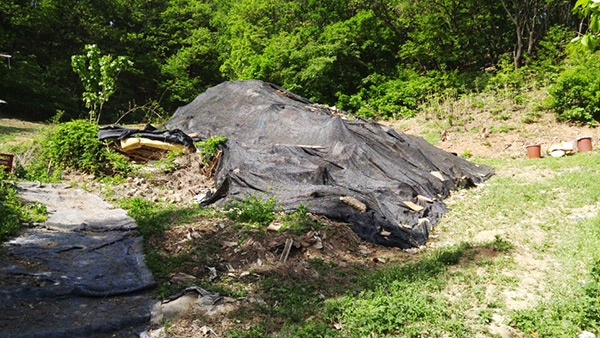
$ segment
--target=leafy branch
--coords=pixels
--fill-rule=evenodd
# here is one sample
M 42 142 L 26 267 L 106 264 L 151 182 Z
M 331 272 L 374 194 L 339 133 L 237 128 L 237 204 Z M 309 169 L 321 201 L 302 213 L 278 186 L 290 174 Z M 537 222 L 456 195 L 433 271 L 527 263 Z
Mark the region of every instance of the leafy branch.
M 73 69 L 79 76 L 84 87 L 83 98 L 86 108 L 90 109 L 89 114 L 90 121 L 98 123 L 102 110 L 104 104 L 116 90 L 116 79 L 121 70 L 128 66 L 134 65 L 126 56 L 118 56 L 114 58 L 110 55 L 101 55 L 100 50 L 96 44 L 89 44 L 85 46 L 85 55 L 73 55 L 71 58 L 71 64 Z
M 579 41 L 590 50 L 594 50 L 600 41 L 600 0 L 578 0 L 573 8 L 573 12 L 585 17 L 589 17 L 589 25 L 586 33 L 573 39 L 572 42 Z

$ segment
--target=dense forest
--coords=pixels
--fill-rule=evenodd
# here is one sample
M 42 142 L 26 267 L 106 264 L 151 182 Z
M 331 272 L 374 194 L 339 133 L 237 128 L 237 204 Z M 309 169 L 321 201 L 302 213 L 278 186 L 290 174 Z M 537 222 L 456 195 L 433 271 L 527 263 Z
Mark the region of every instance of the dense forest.
M 116 74 L 116 89 L 102 110 L 102 122 L 113 122 L 128 111 L 128 119 L 140 120 L 147 115 L 167 115 L 208 88 L 227 80 L 256 79 L 268 81 L 319 103 L 331 105 L 367 117 L 394 118 L 411 116 L 423 100 L 433 95 L 450 91 L 456 94 L 498 86 L 506 86 L 528 74 L 534 74 L 539 81 L 557 81 L 557 91 L 566 58 L 565 47 L 578 33 L 587 29 L 587 20 L 572 12 L 576 1 L 554 0 L 516 0 L 482 1 L 434 0 L 425 2 L 402 0 L 142 0 L 5 0 L 0 3 L 0 53 L 11 55 L 0 63 L 0 98 L 8 102 L 0 107 L 0 112 L 30 119 L 45 120 L 59 113 L 65 118 L 87 117 L 87 110 L 81 98 L 84 87 L 71 62 L 72 56 L 84 54 L 86 45 L 95 44 L 103 55 L 121 56 L 129 62 Z M 586 67 L 590 69 L 589 53 Z

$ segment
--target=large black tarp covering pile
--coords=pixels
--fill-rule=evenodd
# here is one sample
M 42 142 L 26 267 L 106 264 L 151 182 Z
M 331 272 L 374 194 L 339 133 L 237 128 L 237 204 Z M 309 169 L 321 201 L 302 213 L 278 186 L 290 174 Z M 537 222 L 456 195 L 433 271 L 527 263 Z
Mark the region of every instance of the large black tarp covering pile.
M 166 126 L 170 129 L 180 129 L 187 133 L 196 133 L 203 138 L 224 135 L 228 140 L 216 171 L 215 182 L 217 191 L 211 202 L 226 202 L 232 199 L 243 199 L 249 196 L 275 196 L 278 203 L 286 210 L 292 210 L 302 204 L 314 213 L 351 223 L 354 231 L 361 237 L 374 243 L 405 248 L 419 246 L 425 243 L 430 227 L 436 224 L 447 209 L 442 200 L 454 189 L 482 182 L 492 174 L 491 168 L 474 164 L 433 146 L 420 137 L 406 135 L 371 121 L 360 119 L 347 119 L 333 113 L 331 109 L 311 102 L 271 84 L 259 81 L 237 81 L 223 83 L 207 90 L 188 105 L 179 108 Z M 342 200 L 354 198 L 366 205 L 366 211 Z

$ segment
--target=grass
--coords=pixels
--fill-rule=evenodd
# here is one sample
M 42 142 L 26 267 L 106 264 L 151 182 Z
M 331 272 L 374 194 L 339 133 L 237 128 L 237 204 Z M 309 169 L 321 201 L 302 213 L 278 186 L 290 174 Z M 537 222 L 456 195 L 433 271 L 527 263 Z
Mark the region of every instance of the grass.
M 0 153 L 12 153 L 14 154 L 19 153 L 26 149 L 32 142 L 32 138 L 39 134 L 42 129 L 46 128 L 47 125 L 43 123 L 27 122 L 19 120 L 0 118 Z
M 512 309 L 506 313 L 510 319 L 510 324 L 520 331 L 533 336 L 546 337 L 573 337 L 585 330 L 598 333 L 598 319 L 589 317 L 596 309 L 595 304 L 600 300 L 594 291 L 590 294 L 588 285 L 593 264 L 600 258 L 600 244 L 595 240 L 600 234 L 600 218 L 598 212 L 600 193 L 598 164 L 600 157 L 597 153 L 560 158 L 547 158 L 537 161 L 510 161 L 494 160 L 492 164 L 499 169 L 499 175 L 489 181 L 489 185 L 479 191 L 470 191 L 458 198 L 451 199 L 450 205 L 453 210 L 448 216 L 453 220 L 441 226 L 454 234 L 463 231 L 475 241 L 478 235 L 487 231 L 502 232 L 518 244 L 516 250 L 521 258 L 526 252 L 535 257 L 529 262 L 517 262 L 511 273 L 527 278 L 527 269 L 536 264 L 548 267 L 535 272 L 534 276 L 538 279 L 537 290 L 530 290 L 538 301 L 529 307 Z M 468 203 L 476 199 L 477 203 Z

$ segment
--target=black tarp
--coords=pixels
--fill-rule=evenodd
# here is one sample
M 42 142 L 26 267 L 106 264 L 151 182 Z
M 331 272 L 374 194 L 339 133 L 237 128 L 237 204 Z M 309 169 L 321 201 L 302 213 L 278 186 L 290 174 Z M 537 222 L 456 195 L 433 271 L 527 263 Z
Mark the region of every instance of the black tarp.
M 187 105 L 179 108 L 166 124 L 168 129 L 179 129 L 186 133 L 196 133 L 202 138 L 225 135 L 228 139 L 215 174 L 216 193 L 210 202 L 226 202 L 232 199 L 243 199 L 249 196 L 274 196 L 284 210 L 290 211 L 302 204 L 312 212 L 333 219 L 351 223 L 354 231 L 361 237 L 374 243 L 405 248 L 423 245 L 428 237 L 428 228 L 436 224 L 447 209 L 442 200 L 454 189 L 483 182 L 494 173 L 491 168 L 472 163 L 433 146 L 420 137 L 407 135 L 368 120 L 360 119 L 346 119 L 332 109 L 309 101 L 274 85 L 259 81 L 246 81 L 226 82 L 209 89 Z M 341 197 L 353 197 L 366 205 L 367 211 L 361 211 L 342 201 Z
M 176 129 L 172 130 L 160 130 L 151 125 L 146 125 L 144 129 L 131 129 L 119 126 L 111 125 L 100 128 L 98 134 L 98 140 L 105 140 L 112 139 L 121 140 L 133 137 L 139 137 L 169 143 L 180 144 L 191 149 L 195 149 L 194 140 L 189 136 L 181 131 Z
M 28 203 L 43 203 L 49 212 L 48 218 L 43 224 L 27 227 L 17 236 L 0 245 L 0 337 L 24 338 L 53 337 L 136 337 L 150 325 L 152 307 L 156 304 L 152 289 L 157 285 L 145 262 L 142 238 L 136 230 L 137 224 L 124 210 L 116 208 L 93 194 L 66 184 L 42 184 L 38 183 L 19 183 L 19 198 Z

